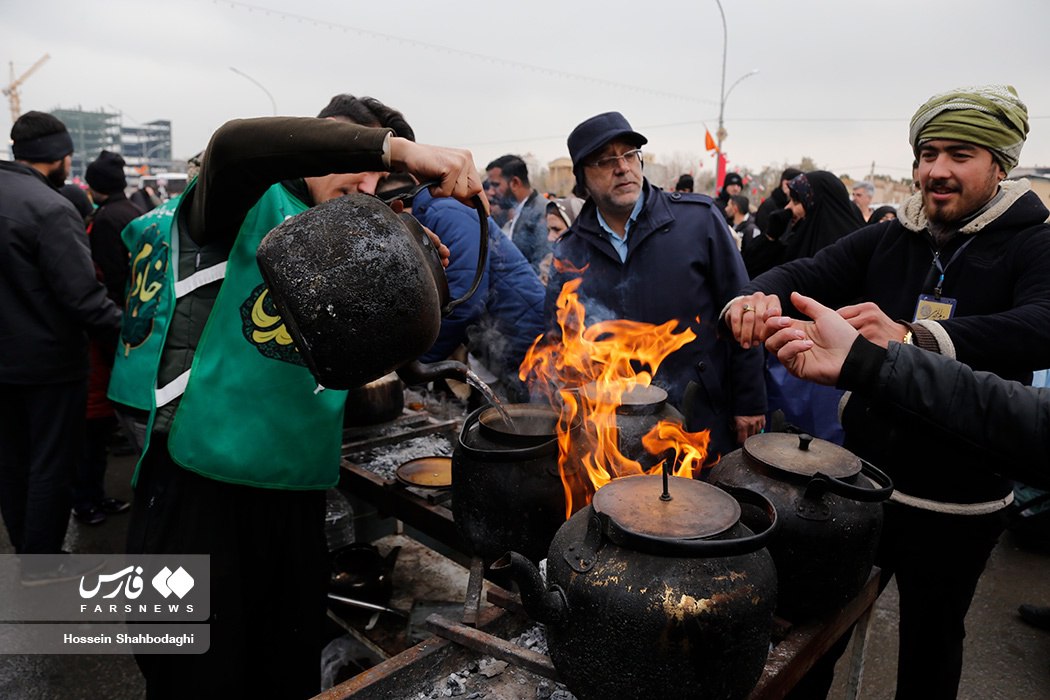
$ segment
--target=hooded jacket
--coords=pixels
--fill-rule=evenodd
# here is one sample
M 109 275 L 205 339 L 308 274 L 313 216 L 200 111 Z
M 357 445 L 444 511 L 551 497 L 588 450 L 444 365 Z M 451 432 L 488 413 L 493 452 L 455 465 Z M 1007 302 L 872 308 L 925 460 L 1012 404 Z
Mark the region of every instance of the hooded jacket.
M 990 371 L 1002 377 L 1030 384 L 1033 371 L 1050 365 L 1050 226 L 1044 223 L 1050 213 L 1024 180 L 1002 183 L 1003 198 L 967 224 L 938 252 L 945 268 L 942 294 L 958 301 L 952 319 L 917 321 L 930 350 L 958 359 L 974 369 Z M 905 204 L 898 220 L 866 226 L 810 257 L 787 263 L 762 274 L 744 288 L 743 294 L 759 291 L 777 295 L 785 312 L 792 310 L 789 293 L 796 290 L 834 308 L 863 301 L 875 302 L 892 320 L 913 321 L 920 293 L 929 293 L 936 278 L 935 249 L 918 196 Z M 957 441 L 933 438 L 923 426 L 910 421 L 891 405 L 866 397 L 852 396 L 842 414 L 847 448 L 889 473 L 899 491 L 912 496 L 949 503 L 979 503 L 1001 498 L 1011 491 L 1009 482 L 989 471 L 985 456 Z
M 532 267 L 522 253 L 490 217 L 488 255 L 482 280 L 474 295 L 442 320 L 439 336 L 432 347 L 420 359 L 425 362 L 444 360 L 458 346 L 470 340 L 471 351 L 483 359 L 489 368 L 500 373 L 505 382 L 515 384 L 518 367 L 532 343 L 543 331 L 544 288 Z M 446 272 L 451 298 L 459 298 L 469 289 L 475 275 L 479 252 L 479 226 L 477 212 L 452 198 L 435 198 L 425 189 L 415 196 L 412 213 L 423 225 L 432 230 L 451 251 L 450 262 Z

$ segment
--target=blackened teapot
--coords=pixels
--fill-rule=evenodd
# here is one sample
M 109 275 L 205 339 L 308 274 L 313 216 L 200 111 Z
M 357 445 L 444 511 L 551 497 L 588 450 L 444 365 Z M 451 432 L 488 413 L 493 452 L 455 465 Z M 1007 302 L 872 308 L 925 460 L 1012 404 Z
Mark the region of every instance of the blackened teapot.
M 442 317 L 471 297 L 479 285 L 487 264 L 488 234 L 487 215 L 480 197 L 473 197 L 479 217 L 479 259 L 472 286 L 462 298 L 452 300 L 439 255 L 423 227 L 409 214 L 396 214 L 384 201 L 367 194 L 352 194 L 323 203 L 283 222 L 268 233 L 257 248 L 257 261 L 277 308 L 306 365 L 321 386 L 334 389 L 355 388 L 396 370 L 407 384 L 417 384 L 441 377 L 465 377 L 468 368 L 460 362 L 448 361 L 425 365 L 416 361 L 437 339 Z
M 861 590 L 873 567 L 883 520 L 882 504 L 894 489 L 890 477 L 839 445 L 803 434 L 765 433 L 748 437 L 742 448 L 725 456 L 708 474 L 708 480 L 718 486 L 748 488 L 766 496 L 776 506 L 782 526 L 768 545 L 777 567 L 779 590 L 778 615 L 796 623 L 839 609 Z
M 582 700 L 607 700 L 611 698 L 675 698 L 726 699 L 747 697 L 761 675 L 768 654 L 776 596 L 776 575 L 773 561 L 764 546 L 776 529 L 776 511 L 768 500 L 748 491 L 729 492 L 699 481 L 669 476 L 662 493 L 659 474 L 617 478 L 597 491 L 590 505 L 576 512 L 558 531 L 548 551 L 546 583 L 526 557 L 512 551 L 493 564 L 492 570 L 508 572 L 520 588 L 524 607 L 531 617 L 545 624 L 551 660 L 570 691 Z M 767 527 L 755 534 L 741 522 L 741 502 L 747 501 L 767 514 Z

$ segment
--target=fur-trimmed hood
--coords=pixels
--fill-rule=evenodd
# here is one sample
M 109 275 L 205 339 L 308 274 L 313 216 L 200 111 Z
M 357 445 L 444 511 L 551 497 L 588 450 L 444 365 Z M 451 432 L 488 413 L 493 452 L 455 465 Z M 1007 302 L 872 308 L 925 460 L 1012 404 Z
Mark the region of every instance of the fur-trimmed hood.
M 968 223 L 958 231 L 963 234 L 972 234 L 979 231 L 1000 217 L 1022 197 L 1031 190 L 1030 182 L 1026 179 L 1004 180 L 1000 185 L 1003 195 L 993 206 Z M 922 205 L 922 193 L 918 192 L 909 197 L 900 208 L 898 212 L 898 217 L 901 223 L 906 229 L 917 232 L 921 232 L 927 228 L 929 223 L 924 209 Z

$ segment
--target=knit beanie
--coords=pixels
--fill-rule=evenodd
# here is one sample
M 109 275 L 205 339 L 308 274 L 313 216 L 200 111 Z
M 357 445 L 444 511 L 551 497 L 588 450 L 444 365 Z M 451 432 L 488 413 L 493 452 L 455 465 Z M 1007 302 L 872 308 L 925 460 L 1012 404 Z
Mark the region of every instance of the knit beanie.
M 85 178 L 89 186 L 96 191 L 106 195 L 125 190 L 127 184 L 124 169 L 125 161 L 121 155 L 102 149 L 97 159 L 90 163 L 86 170 Z
M 970 143 L 987 148 L 1007 173 L 1016 166 L 1029 129 L 1027 107 L 1020 99 L 1012 85 L 989 85 L 960 88 L 933 96 L 911 118 L 909 140 L 916 157 L 923 143 L 935 139 L 948 139 Z

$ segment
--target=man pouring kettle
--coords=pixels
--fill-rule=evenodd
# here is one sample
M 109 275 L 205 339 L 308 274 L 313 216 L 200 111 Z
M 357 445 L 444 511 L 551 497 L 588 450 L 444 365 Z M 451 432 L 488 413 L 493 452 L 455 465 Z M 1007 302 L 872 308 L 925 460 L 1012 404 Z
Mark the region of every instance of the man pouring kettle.
M 126 404 L 150 410 L 148 444 L 135 473 L 136 504 L 129 530 L 129 553 L 203 553 L 211 555 L 211 648 L 200 655 L 139 655 L 149 697 L 310 697 L 320 690 L 319 659 L 327 577 L 324 525 L 325 490 L 337 483 L 344 391 L 320 391 L 282 326 L 256 264 L 256 247 L 272 227 L 320 203 L 354 192 L 373 193 L 377 181 L 388 171 L 408 171 L 423 181 L 437 180 L 432 194 L 467 200 L 482 188 L 468 151 L 419 145 L 384 128 L 402 115 L 372 98 L 357 99 L 357 124 L 343 119 L 274 117 L 231 121 L 212 135 L 199 175 L 181 198 L 135 221 L 125 233 L 136 264 L 127 306 L 142 313 L 125 326 L 110 395 Z M 155 293 L 145 299 L 135 293 L 146 279 Z

